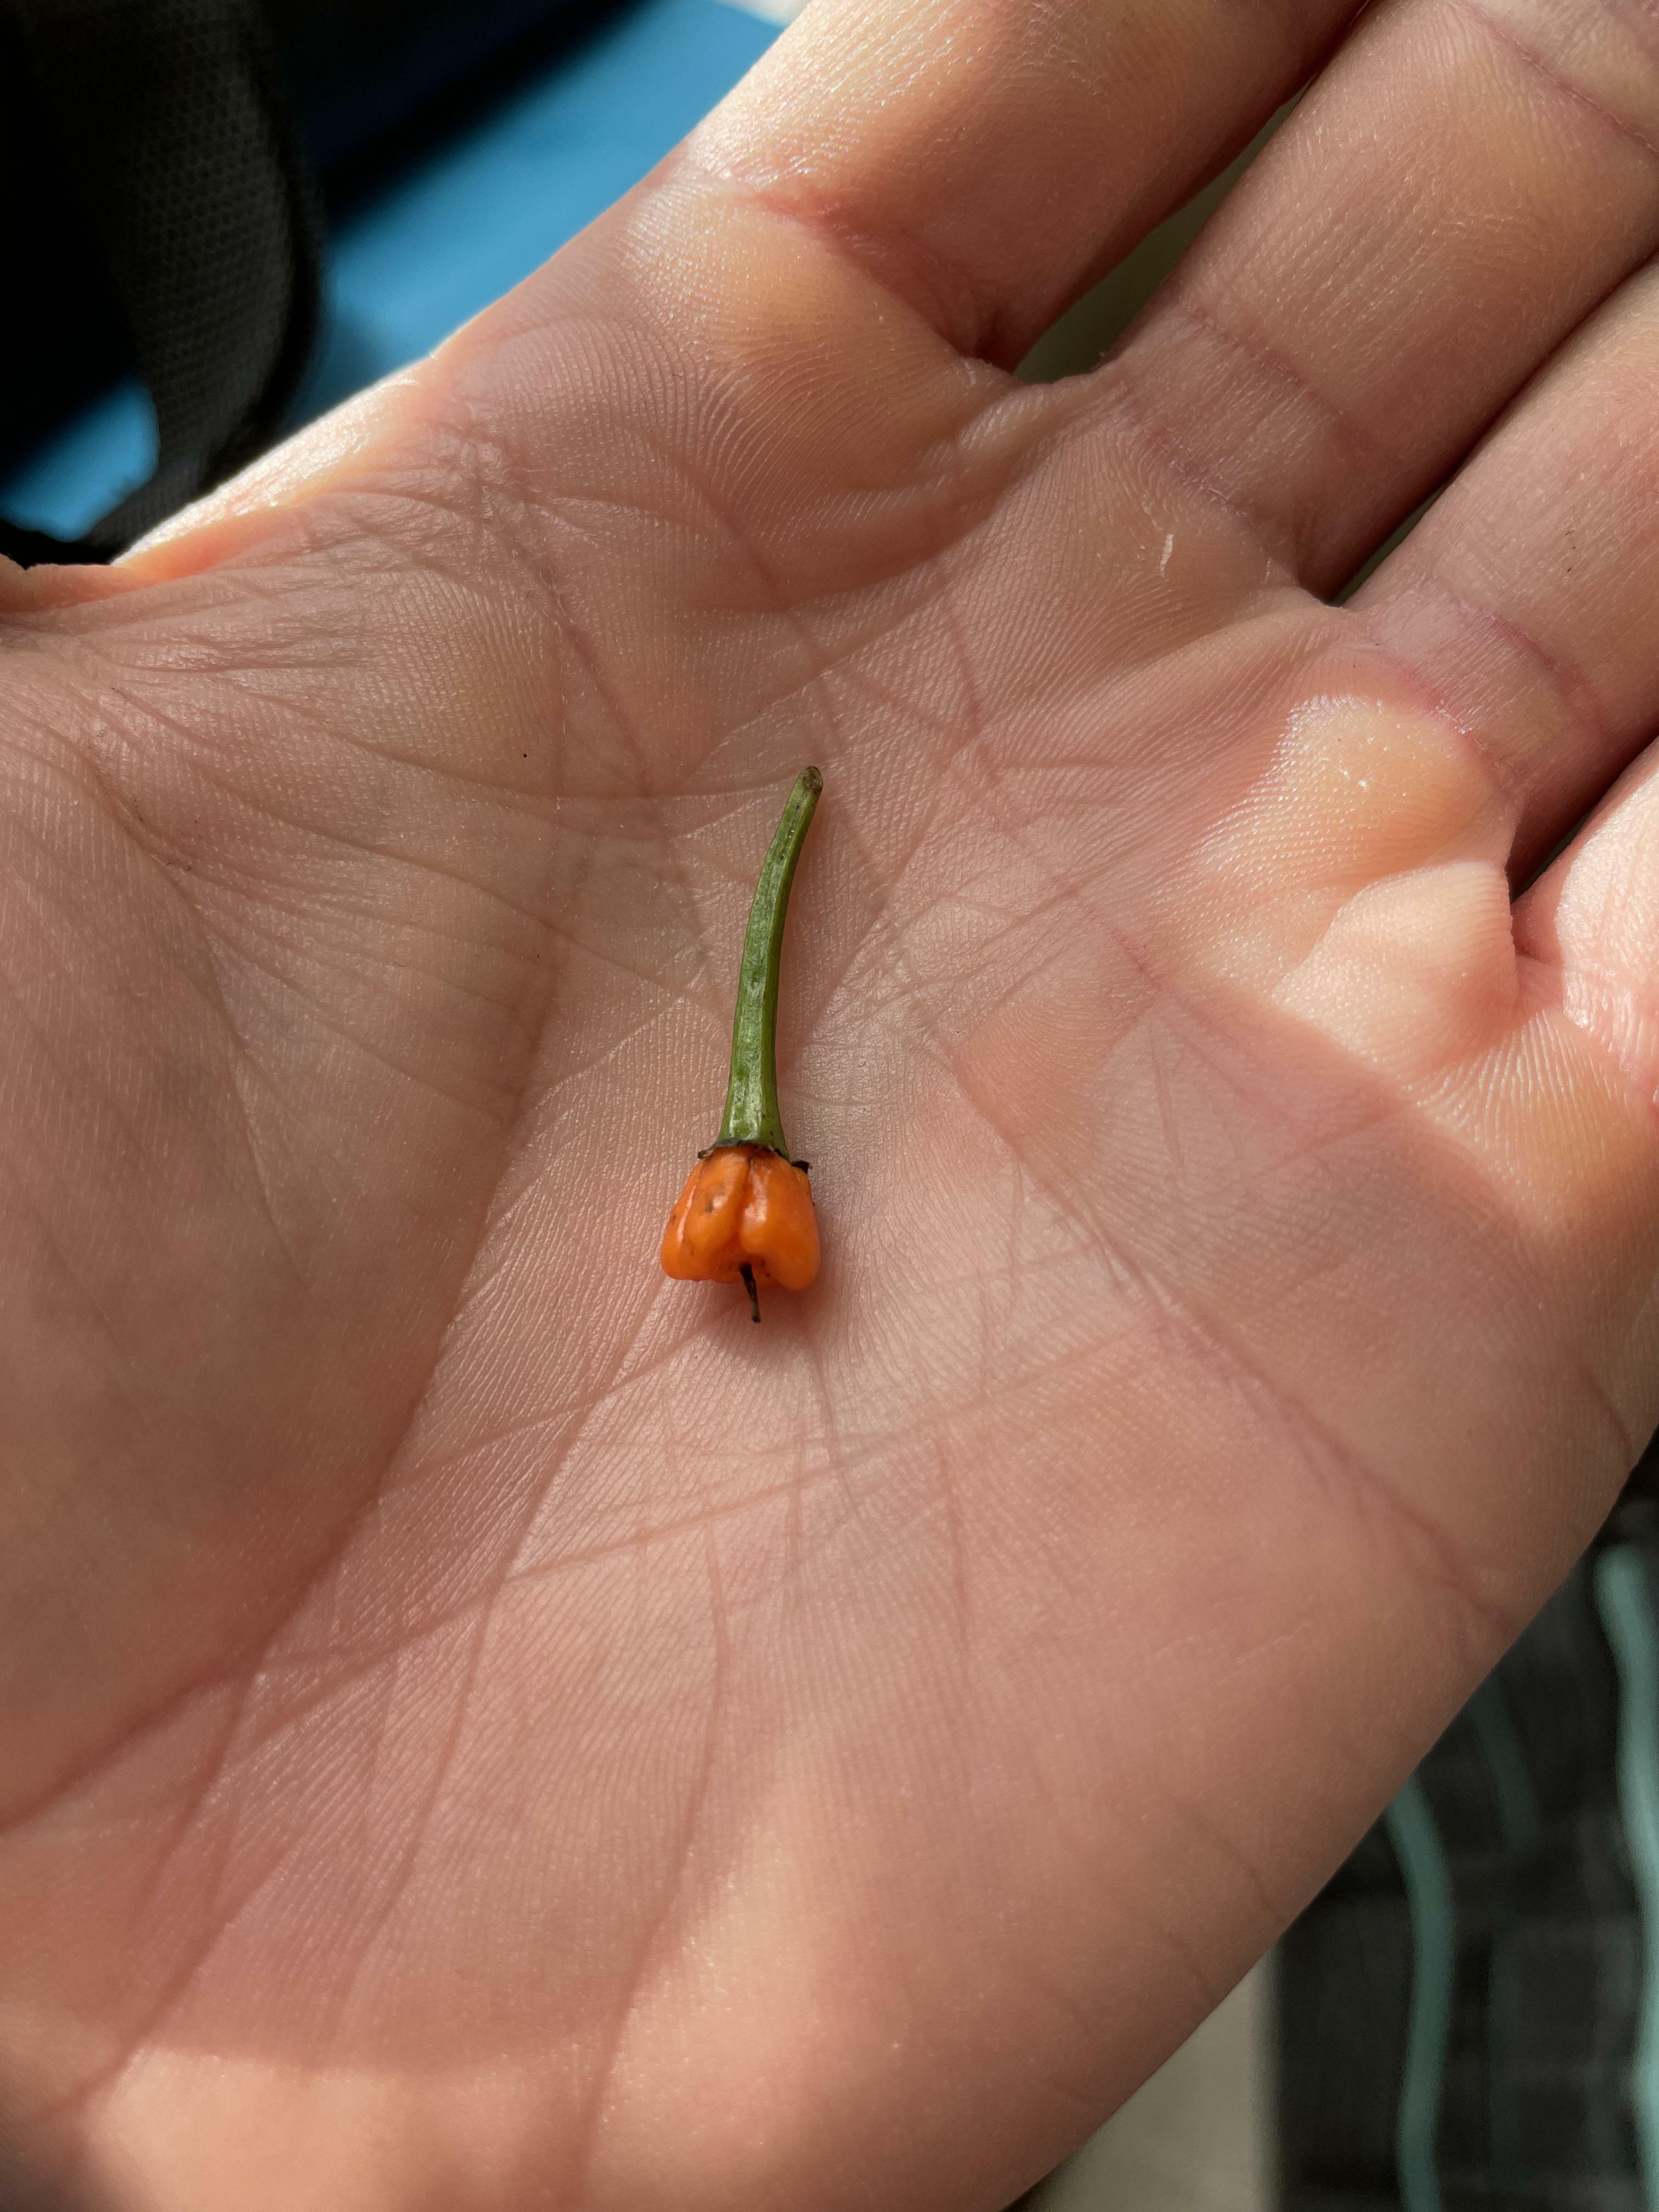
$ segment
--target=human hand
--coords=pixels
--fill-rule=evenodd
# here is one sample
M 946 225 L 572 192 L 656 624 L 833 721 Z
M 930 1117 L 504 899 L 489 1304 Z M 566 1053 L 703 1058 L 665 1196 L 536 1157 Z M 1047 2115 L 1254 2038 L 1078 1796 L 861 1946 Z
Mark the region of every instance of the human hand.
M 3 811 L 4 1487 L 0 1510 L 0 2023 L 12 2102 L 112 2203 L 156 2210 L 998 2207 L 1132 2088 L 1307 1899 L 1592 1532 L 1655 1417 L 1656 787 L 1639 754 L 1659 718 L 1654 282 L 1597 305 L 1656 243 L 1659 56 L 1628 15 L 1523 0 L 1374 9 L 1137 332 L 1095 376 L 1028 390 L 1008 370 L 1066 301 L 1244 140 L 1340 33 L 1344 8 L 817 3 L 678 159 L 436 358 L 356 402 L 112 573 L 8 573 Z M 739 1294 L 665 1282 L 654 1257 L 667 1206 L 716 1119 L 743 913 L 782 792 L 808 758 L 826 772 L 786 953 L 783 1080 L 791 1139 L 814 1163 L 824 1273 L 752 1329 Z M 1516 408 L 1350 608 L 1328 594 L 1525 385 Z M 1617 780 L 1609 804 L 1516 908 L 1510 894 Z

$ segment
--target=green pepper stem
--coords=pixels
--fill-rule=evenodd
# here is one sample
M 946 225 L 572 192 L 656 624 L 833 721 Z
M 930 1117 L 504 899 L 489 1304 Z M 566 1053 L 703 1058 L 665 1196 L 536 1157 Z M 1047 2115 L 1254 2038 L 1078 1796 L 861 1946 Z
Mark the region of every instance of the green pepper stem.
M 779 1114 L 775 1064 L 775 1037 L 781 945 L 791 888 L 802 847 L 823 784 L 819 769 L 808 766 L 794 782 L 759 876 L 744 937 L 733 1024 L 729 1086 L 717 1146 L 751 1143 L 789 1157 Z

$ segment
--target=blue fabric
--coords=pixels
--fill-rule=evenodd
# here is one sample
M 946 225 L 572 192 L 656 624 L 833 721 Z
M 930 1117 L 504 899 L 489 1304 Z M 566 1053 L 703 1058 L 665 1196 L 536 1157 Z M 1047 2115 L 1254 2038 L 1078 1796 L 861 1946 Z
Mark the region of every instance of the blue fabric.
M 523 277 L 643 176 L 738 80 L 777 34 L 775 27 L 718 0 L 643 0 L 546 74 L 511 96 L 484 121 L 354 216 L 332 241 L 327 331 L 298 416 L 301 422 L 422 354 Z M 0 510 L 25 526 L 75 537 L 149 473 L 154 460 L 154 421 L 141 388 L 121 386 L 24 461 L 0 487 Z
M 336 241 L 332 259 L 332 338 L 319 365 L 316 390 L 324 405 L 418 356 L 518 282 L 641 179 L 714 105 L 776 35 L 773 27 L 717 0 L 646 0 L 542 82 L 526 88 L 471 137 L 447 149 L 420 175 L 357 218 Z

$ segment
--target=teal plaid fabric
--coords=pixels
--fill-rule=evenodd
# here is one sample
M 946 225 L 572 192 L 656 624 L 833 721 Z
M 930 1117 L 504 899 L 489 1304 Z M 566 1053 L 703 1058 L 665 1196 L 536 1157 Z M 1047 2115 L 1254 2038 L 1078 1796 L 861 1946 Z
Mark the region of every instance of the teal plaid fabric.
M 1645 1929 L 1659 1928 L 1659 1509 L 1647 1494 L 1657 1462 L 1651 1450 L 1602 1538 L 1425 1759 L 1409 1785 L 1287 1936 L 1282 1948 L 1279 2006 L 1282 2199 L 1285 2212 L 1659 2212 L 1659 2047 Z

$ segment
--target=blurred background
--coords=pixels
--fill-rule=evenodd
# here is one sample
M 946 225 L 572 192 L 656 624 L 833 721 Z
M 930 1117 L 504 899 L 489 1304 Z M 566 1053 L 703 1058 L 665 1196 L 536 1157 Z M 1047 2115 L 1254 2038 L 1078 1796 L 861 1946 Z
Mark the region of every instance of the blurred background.
M 102 560 L 292 428 L 423 353 L 528 272 L 650 169 L 761 54 L 800 0 L 0 0 L 0 175 L 17 210 L 3 252 L 9 329 L 27 337 L 0 351 L 0 550 L 22 560 Z M 1659 1486 L 1650 1450 L 1596 1547 L 1282 1944 L 1110 2124 L 1021 2203 L 1028 2212 L 1659 2212 L 1659 1993 L 1644 1928 L 1659 1924 Z M 1055 325 L 1020 372 L 1038 380 L 1085 372 L 1104 355 L 1276 126 Z M 0 2212 L 24 2202 L 0 2170 Z

